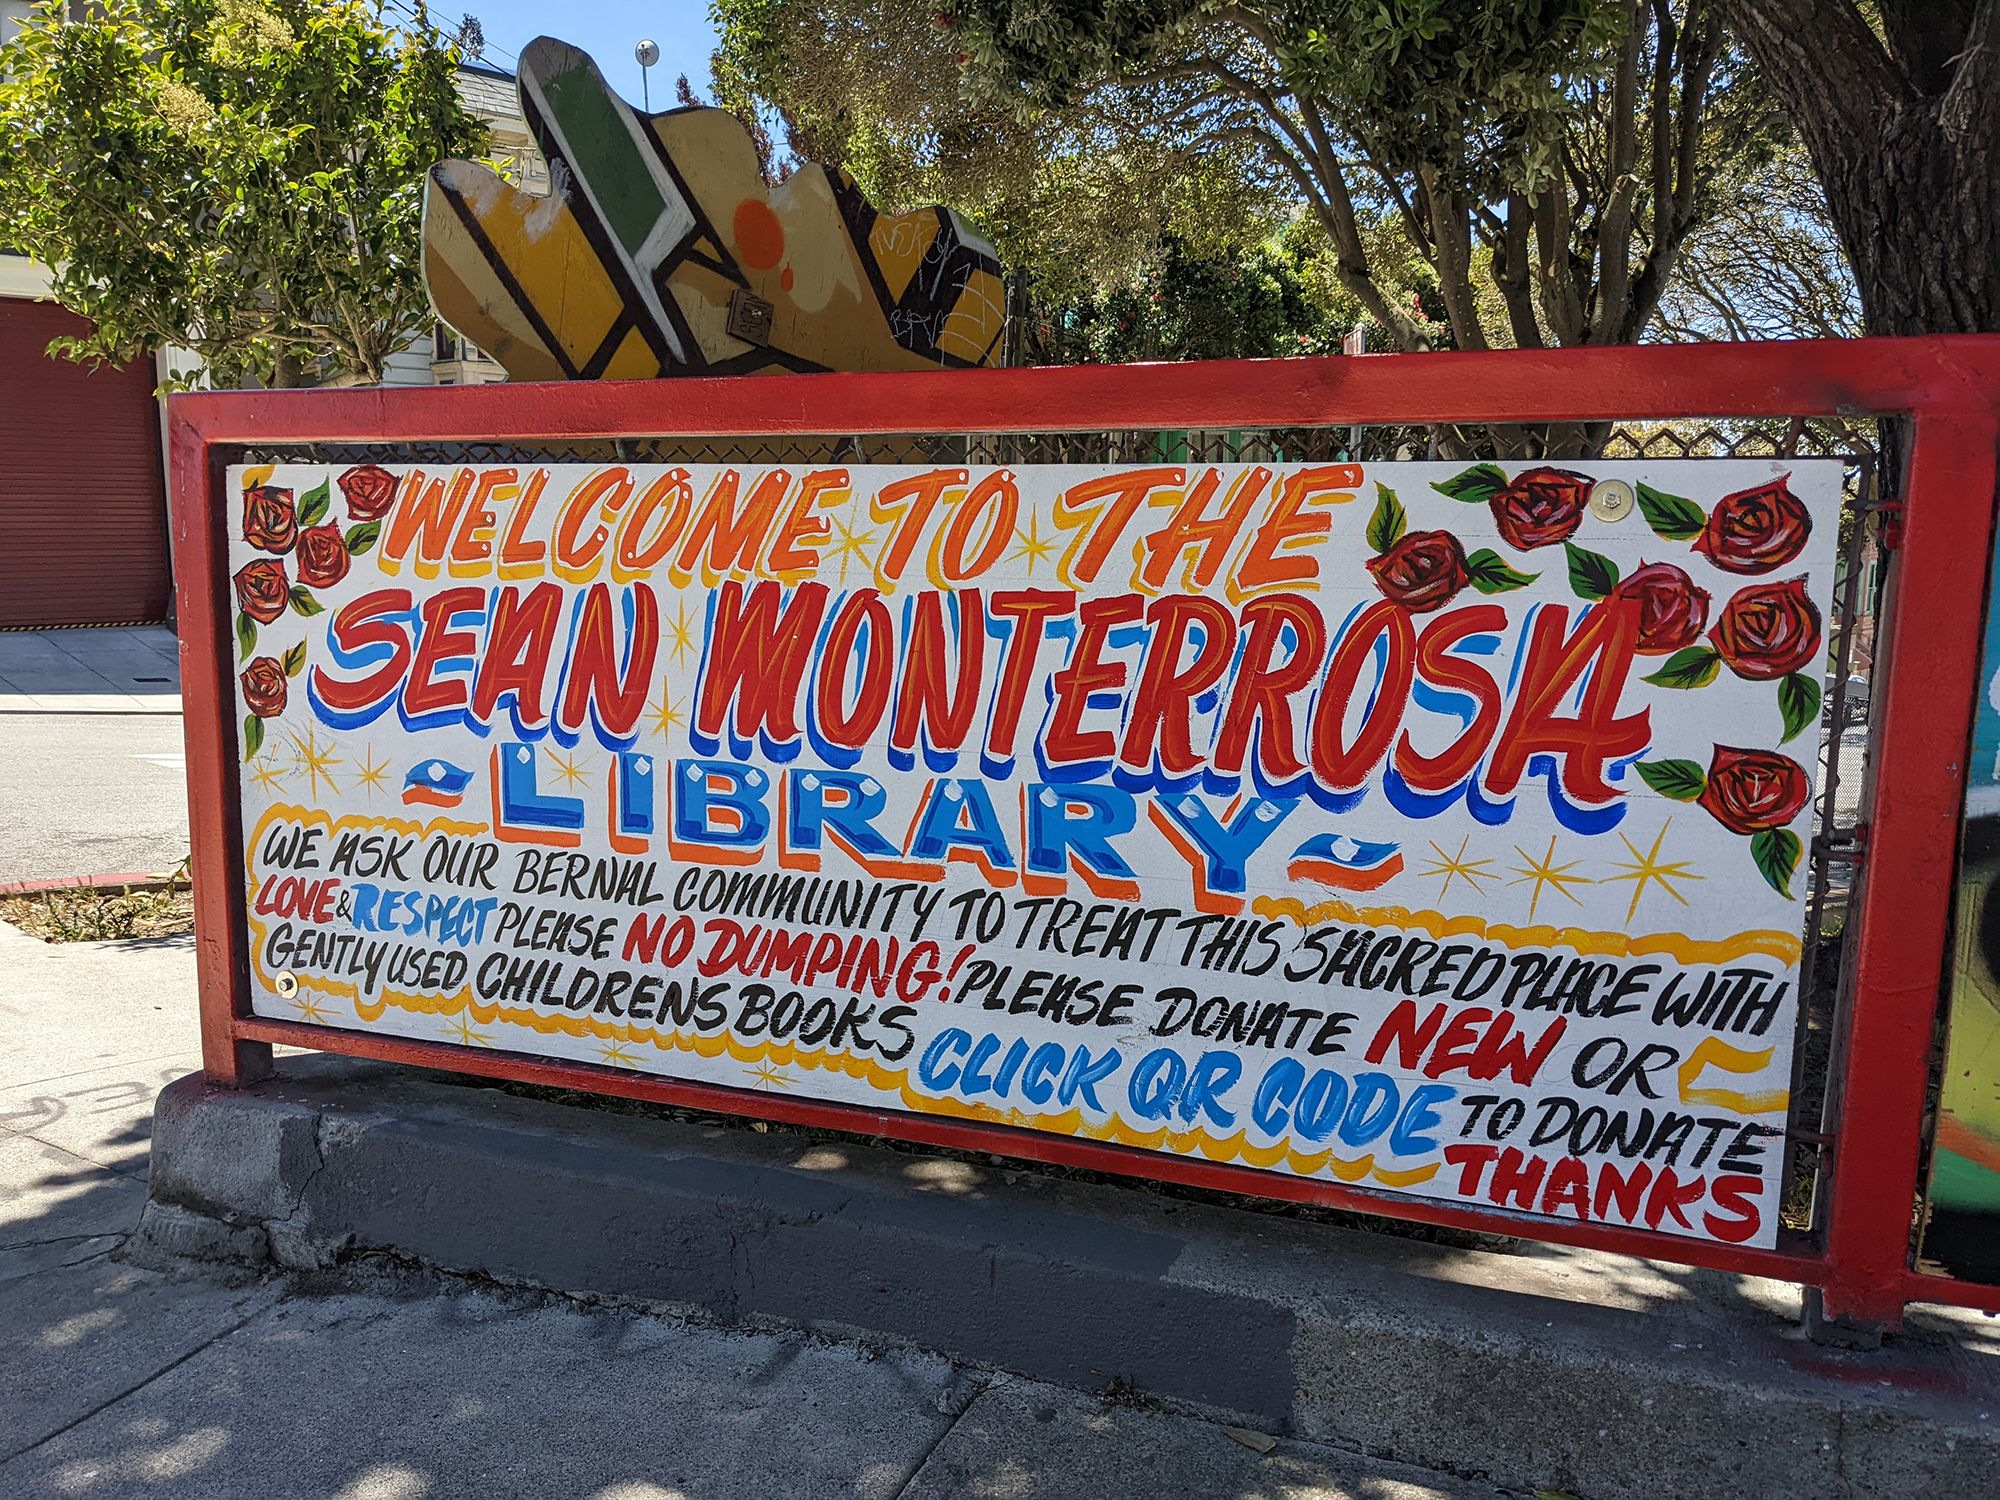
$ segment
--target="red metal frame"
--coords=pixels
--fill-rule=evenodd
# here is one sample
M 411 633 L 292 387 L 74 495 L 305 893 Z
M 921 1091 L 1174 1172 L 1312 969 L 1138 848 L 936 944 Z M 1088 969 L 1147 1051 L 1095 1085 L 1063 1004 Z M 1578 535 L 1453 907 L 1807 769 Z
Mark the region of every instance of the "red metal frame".
M 1016 1156 L 1798 1281 L 1819 1289 L 1827 1317 L 1856 1325 L 1895 1327 L 1906 1301 L 1950 1302 L 2000 1311 L 2000 1288 L 1918 1274 L 1912 1266 L 1911 1207 L 1916 1200 L 1930 1051 L 1943 978 L 1953 873 L 1992 545 L 2000 422 L 2000 335 L 1884 340 L 1526 351 L 1140 366 L 188 395 L 171 398 L 169 415 L 204 1065 L 214 1084 L 234 1087 L 267 1075 L 276 1043 Z M 1527 1217 L 983 1124 L 893 1113 L 250 1016 L 242 869 L 219 445 L 481 441 L 526 443 L 619 437 L 1260 428 L 1349 424 L 1811 416 L 1831 414 L 1912 418 L 1900 568 L 1920 586 L 1894 589 L 1885 611 L 1880 728 L 1873 747 L 1874 800 L 1851 975 L 1851 1023 L 1837 1080 L 1843 1120 L 1831 1151 L 1823 1246 L 1759 1251 L 1604 1225 Z

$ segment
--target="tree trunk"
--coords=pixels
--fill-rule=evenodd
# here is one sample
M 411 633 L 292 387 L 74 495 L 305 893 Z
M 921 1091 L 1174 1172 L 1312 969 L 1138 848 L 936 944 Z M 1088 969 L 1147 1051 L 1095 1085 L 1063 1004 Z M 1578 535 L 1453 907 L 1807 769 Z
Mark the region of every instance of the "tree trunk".
M 1860 291 L 1866 331 L 1882 335 L 2000 330 L 2000 211 L 1993 192 L 2000 179 L 2000 21 L 2000 0 L 1963 0 L 1956 4 L 1882 4 L 1891 39 L 1905 44 L 1893 58 L 1851 0 L 1731 0 L 1729 18 L 1805 140 Z
M 1975 138 L 1953 138 L 1926 102 L 1891 110 L 1875 138 L 1837 162 L 1819 164 L 1832 215 L 1858 283 L 1867 332 L 1880 335 L 2000 331 L 2000 155 Z

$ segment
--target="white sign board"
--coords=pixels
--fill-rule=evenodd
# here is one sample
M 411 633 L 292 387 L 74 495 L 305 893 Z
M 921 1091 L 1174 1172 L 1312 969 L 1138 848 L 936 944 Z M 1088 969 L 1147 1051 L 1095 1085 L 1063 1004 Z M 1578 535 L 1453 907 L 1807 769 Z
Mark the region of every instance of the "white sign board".
M 245 841 L 256 1013 L 901 1112 L 947 1115 L 1431 1198 L 1768 1246 L 1777 1224 L 1840 464 L 1727 460 L 1534 466 L 1421 463 L 1025 467 L 280 465 L 231 470 Z

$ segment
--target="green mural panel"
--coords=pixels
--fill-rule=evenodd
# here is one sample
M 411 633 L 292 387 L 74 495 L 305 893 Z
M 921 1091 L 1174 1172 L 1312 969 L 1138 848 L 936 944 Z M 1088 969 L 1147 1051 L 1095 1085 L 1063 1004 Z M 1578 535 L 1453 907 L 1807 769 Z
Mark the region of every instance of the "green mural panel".
M 1988 624 L 1969 773 L 1948 1006 L 1948 1043 L 1936 1123 L 1929 1189 L 1930 1212 L 1922 1243 L 1922 1256 L 1961 1277 L 2000 1281 L 2000 612 L 1991 607 L 2000 589 L 1989 590 Z

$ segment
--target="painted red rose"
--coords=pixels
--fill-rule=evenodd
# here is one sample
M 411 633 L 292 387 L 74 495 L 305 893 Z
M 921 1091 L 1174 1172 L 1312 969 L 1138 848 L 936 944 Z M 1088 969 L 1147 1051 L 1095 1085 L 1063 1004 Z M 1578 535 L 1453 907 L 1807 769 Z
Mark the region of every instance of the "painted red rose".
M 1810 788 L 1804 768 L 1780 752 L 1716 745 L 1698 803 L 1725 827 L 1738 834 L 1751 834 L 1788 825 L 1807 802 Z
M 1803 577 L 1784 582 L 1752 586 L 1739 591 L 1726 602 L 1708 638 L 1735 674 L 1749 680 L 1774 680 L 1807 667 L 1821 654 L 1821 615 L 1808 596 Z
M 244 502 L 243 537 L 250 545 L 267 552 L 284 553 L 292 548 L 298 532 L 296 512 L 292 490 L 270 486 L 259 486 L 245 491 Z
M 1707 622 L 1711 601 L 1710 594 L 1696 585 L 1684 570 L 1669 563 L 1644 564 L 1617 585 L 1612 596 L 1636 602 L 1639 613 L 1639 632 L 1635 650 L 1642 655 L 1664 655 L 1689 646 L 1699 638 Z
M 1725 496 L 1712 507 L 1704 530 L 1693 544 L 1693 550 L 1707 557 L 1716 568 L 1727 572 L 1752 575 L 1770 572 L 1794 560 L 1803 550 L 1811 531 L 1811 518 L 1803 503 L 1789 491 L 1788 475 L 1768 484 Z
M 345 499 L 349 515 L 359 521 L 378 519 L 388 511 L 394 502 L 397 484 L 395 476 L 380 466 L 365 465 L 351 468 L 338 476 L 337 482 Z
M 1365 564 L 1386 598 L 1416 613 L 1427 613 L 1443 606 L 1470 582 L 1465 555 L 1458 539 L 1447 531 L 1410 532 Z
M 246 565 L 233 576 L 237 599 L 242 611 L 255 621 L 267 624 L 277 619 L 285 610 L 289 600 L 290 586 L 283 563 L 275 559 L 258 559 Z
M 350 558 L 338 527 L 330 524 L 305 530 L 299 538 L 296 559 L 298 582 L 309 587 L 326 587 L 337 583 L 346 576 L 350 565 Z
M 1502 539 L 1515 549 L 1528 550 L 1553 545 L 1569 538 L 1579 527 L 1594 483 L 1586 476 L 1550 467 L 1538 467 L 1519 474 L 1491 498 L 1490 508 Z
M 245 703 L 252 714 L 260 718 L 270 718 L 282 713 L 287 706 L 288 682 L 282 665 L 272 657 L 263 656 L 253 659 L 239 676 Z

